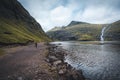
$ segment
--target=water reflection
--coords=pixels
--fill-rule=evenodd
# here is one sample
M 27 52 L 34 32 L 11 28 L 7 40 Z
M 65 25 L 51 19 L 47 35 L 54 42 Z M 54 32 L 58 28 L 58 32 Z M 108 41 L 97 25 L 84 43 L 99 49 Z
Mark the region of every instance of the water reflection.
M 97 42 L 93 43 L 95 42 L 90 42 L 90 45 L 89 43 L 83 44 L 86 42 L 61 42 L 62 45 L 60 45 L 64 47 L 62 48 L 69 50 L 70 52 L 66 57 L 66 62 L 67 62 L 77 69 L 82 69 L 85 76 L 85 77 L 90 79 L 91 80 L 120 80 L 120 61 L 119 63 L 120 59 L 120 45 L 112 44 L 111 45 L 110 41 L 109 44 L 106 44 L 107 42 L 106 43 L 102 45 Z

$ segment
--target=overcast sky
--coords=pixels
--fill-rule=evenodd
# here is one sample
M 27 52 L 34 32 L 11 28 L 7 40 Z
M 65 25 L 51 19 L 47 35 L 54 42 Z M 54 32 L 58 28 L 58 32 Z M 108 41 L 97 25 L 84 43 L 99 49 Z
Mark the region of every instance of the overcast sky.
M 41 25 L 45 32 L 56 26 L 65 26 L 69 24 L 72 20 L 79 21 L 87 22 L 92 23 L 98 24 L 109 23 L 119 20 L 120 20 L 120 0 L 18 0 L 29 12 Z

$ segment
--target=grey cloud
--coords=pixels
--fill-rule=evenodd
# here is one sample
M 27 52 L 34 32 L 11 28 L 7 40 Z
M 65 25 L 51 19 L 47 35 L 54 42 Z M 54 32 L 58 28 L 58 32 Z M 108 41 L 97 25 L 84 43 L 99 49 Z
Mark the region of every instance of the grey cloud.
M 67 25 L 71 20 L 75 20 L 87 22 L 96 23 L 110 23 L 120 19 L 119 13 L 120 15 L 120 0 L 19 0 L 30 13 L 42 26 L 45 31 L 46 29 L 46 31 L 54 27 L 55 26 Z M 59 11 L 57 12 L 53 15 L 51 17 L 51 12 L 55 10 L 53 9 L 60 9 L 61 11 L 57 10 Z M 57 19 L 58 20 L 61 20 L 57 18 L 61 18 L 60 17 L 63 18 L 63 21 L 56 21 L 58 22 L 54 21 Z M 69 18 L 65 16 L 68 16 L 68 13 L 64 10 L 68 10 L 66 11 L 71 12 L 69 14 Z M 54 15 L 58 15 L 59 13 L 59 17 L 56 17 Z M 63 10 L 58 7 L 62 6 Z M 64 14 L 61 13 L 63 12 Z M 67 18 L 67 22 L 66 20 Z

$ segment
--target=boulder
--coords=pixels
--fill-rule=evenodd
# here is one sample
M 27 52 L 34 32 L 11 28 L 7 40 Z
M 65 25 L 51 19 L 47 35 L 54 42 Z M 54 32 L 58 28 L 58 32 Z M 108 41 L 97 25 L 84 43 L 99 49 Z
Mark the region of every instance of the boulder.
M 54 56 L 50 56 L 50 54 L 48 57 L 51 62 L 51 60 L 54 61 L 59 59 Z
M 61 60 L 58 60 L 52 63 L 54 64 L 52 65 L 57 66 L 59 64 L 63 63 L 62 62 Z
M 16 80 L 23 80 L 23 78 L 22 77 L 18 77 L 18 79 Z
M 66 73 L 68 71 L 65 69 L 60 69 L 58 72 L 59 75 L 62 75 Z

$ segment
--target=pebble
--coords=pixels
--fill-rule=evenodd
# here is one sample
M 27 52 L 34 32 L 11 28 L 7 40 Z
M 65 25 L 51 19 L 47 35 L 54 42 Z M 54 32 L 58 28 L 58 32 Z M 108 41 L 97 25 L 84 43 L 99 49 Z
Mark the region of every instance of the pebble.
M 66 69 L 60 69 L 58 73 L 61 75 L 66 73 Z
M 23 80 L 23 78 L 22 77 L 18 77 L 18 80 Z
M 57 60 L 58 59 L 54 56 L 48 56 L 49 59 Z
M 56 66 L 59 64 L 61 64 L 63 62 L 60 60 L 53 62 L 53 65 Z

